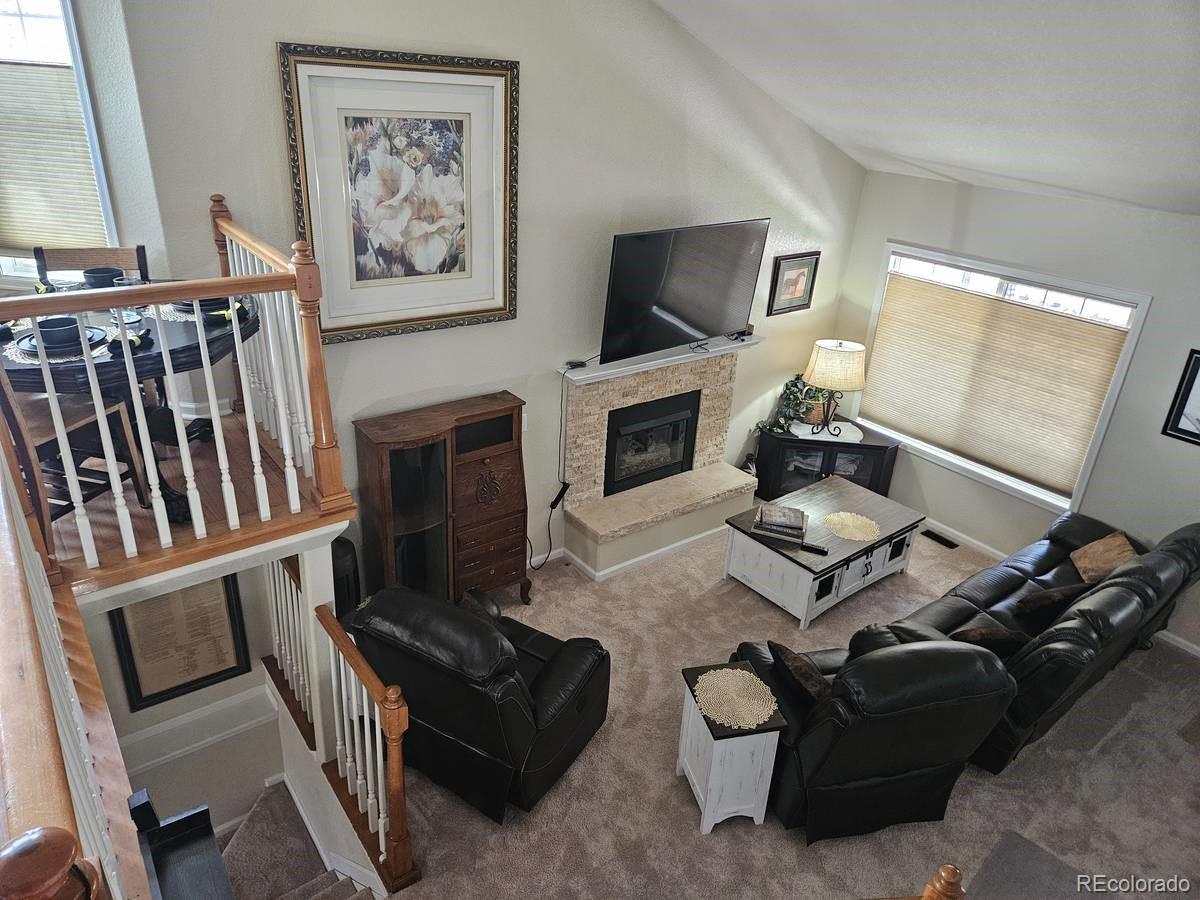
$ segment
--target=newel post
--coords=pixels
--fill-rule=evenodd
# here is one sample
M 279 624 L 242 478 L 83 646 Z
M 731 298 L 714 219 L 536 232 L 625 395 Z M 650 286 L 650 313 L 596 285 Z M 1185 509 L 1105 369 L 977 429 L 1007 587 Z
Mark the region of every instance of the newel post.
M 386 863 L 393 880 L 390 890 L 396 891 L 421 879 L 421 874 L 413 859 L 410 835 L 408 831 L 402 744 L 404 734 L 408 726 L 408 710 L 399 686 L 388 686 L 380 706 L 383 718 L 382 727 L 386 737 L 387 747 L 386 751 L 388 815 Z
M 926 885 L 921 900 L 957 900 L 966 896 L 961 884 L 961 872 L 956 866 L 949 864 L 940 865 L 938 870 Z
M 97 866 L 89 860 L 81 857 L 77 840 L 69 831 L 55 827 L 39 827 L 26 832 L 0 847 L 0 887 L 6 900 L 108 900 L 110 895 Z
M 293 253 L 289 268 L 295 276 L 307 378 L 309 384 L 313 435 L 313 475 L 321 511 L 326 512 L 351 506 L 352 500 L 344 484 L 341 457 L 332 415 L 320 333 L 320 311 L 321 283 L 320 272 L 307 241 L 298 241 L 292 244 Z
M 221 277 L 229 277 L 230 271 L 227 241 L 224 234 L 219 228 L 219 219 L 231 219 L 232 215 L 225 203 L 225 197 L 218 193 L 210 196 L 210 204 L 209 212 L 212 223 L 213 239 L 218 253 Z

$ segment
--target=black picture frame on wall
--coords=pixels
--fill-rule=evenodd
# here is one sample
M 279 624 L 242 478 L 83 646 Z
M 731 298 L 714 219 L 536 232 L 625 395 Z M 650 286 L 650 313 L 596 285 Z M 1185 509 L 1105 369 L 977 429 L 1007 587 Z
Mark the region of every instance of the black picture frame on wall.
M 767 317 L 804 310 L 811 307 L 820 254 L 820 250 L 775 256 L 767 313 Z
M 1200 446 L 1200 349 L 1191 349 L 1163 428 L 1162 434 Z
M 109 616 L 119 663 L 131 712 L 135 712 L 251 672 L 251 663 L 237 579 L 236 575 L 228 575 L 218 580 L 225 599 L 224 609 L 227 616 L 232 646 L 225 651 L 233 653 L 233 664 L 194 678 L 184 678 L 166 687 L 147 691 L 139 671 L 139 662 L 125 612 L 139 605 L 111 610 Z M 187 590 L 200 590 L 214 583 L 210 582 Z M 180 669 L 186 672 L 187 662 L 180 660 Z M 142 603 L 150 603 L 162 598 L 153 598 Z

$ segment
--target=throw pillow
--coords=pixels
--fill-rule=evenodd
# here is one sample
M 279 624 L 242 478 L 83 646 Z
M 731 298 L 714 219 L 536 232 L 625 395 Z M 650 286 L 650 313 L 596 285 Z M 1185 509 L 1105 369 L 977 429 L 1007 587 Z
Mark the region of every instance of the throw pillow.
M 782 645 L 768 641 L 768 646 L 774 661 L 774 668 L 783 683 L 790 687 L 799 697 L 809 699 L 814 704 L 829 697 L 831 689 L 815 662 L 806 653 L 798 653 Z
M 1012 610 L 1013 618 L 1025 633 L 1036 636 L 1049 627 L 1083 594 L 1092 589 L 1093 585 L 1085 583 L 1050 588 L 1025 595 L 1016 602 Z
M 1032 639 L 1021 632 L 1013 631 L 997 623 L 993 625 L 981 625 L 965 628 L 951 634 L 951 639 L 979 646 L 991 651 L 1002 660 L 1011 656 Z
M 1084 581 L 1090 584 L 1094 584 L 1104 579 L 1120 565 L 1139 555 L 1122 532 L 1113 532 L 1105 537 L 1079 548 L 1070 554 L 1070 558 Z
M 945 640 L 946 636 L 932 627 L 912 622 L 898 622 L 889 624 L 873 624 L 863 627 L 850 638 L 847 662 L 878 649 L 910 643 L 934 640 Z

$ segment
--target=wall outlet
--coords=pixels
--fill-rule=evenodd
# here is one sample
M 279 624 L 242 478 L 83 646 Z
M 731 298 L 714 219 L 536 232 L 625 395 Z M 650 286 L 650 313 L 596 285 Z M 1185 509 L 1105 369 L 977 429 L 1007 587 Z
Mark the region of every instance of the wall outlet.
M 521 414 L 521 427 L 522 433 L 527 432 L 528 428 L 528 415 L 527 411 L 523 406 Z

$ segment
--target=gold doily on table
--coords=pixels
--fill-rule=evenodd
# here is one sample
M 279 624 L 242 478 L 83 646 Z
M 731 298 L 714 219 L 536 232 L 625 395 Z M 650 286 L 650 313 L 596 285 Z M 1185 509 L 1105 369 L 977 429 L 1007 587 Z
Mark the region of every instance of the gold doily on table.
M 838 537 L 848 540 L 867 542 L 879 538 L 881 533 L 878 523 L 867 517 L 854 513 L 841 511 L 829 514 L 823 519 L 823 524 Z
M 767 721 L 777 709 L 776 700 L 765 683 L 752 673 L 741 669 L 715 669 L 701 674 L 697 680 L 694 692 L 698 707 L 705 716 L 721 725 L 741 729 L 752 729 Z

